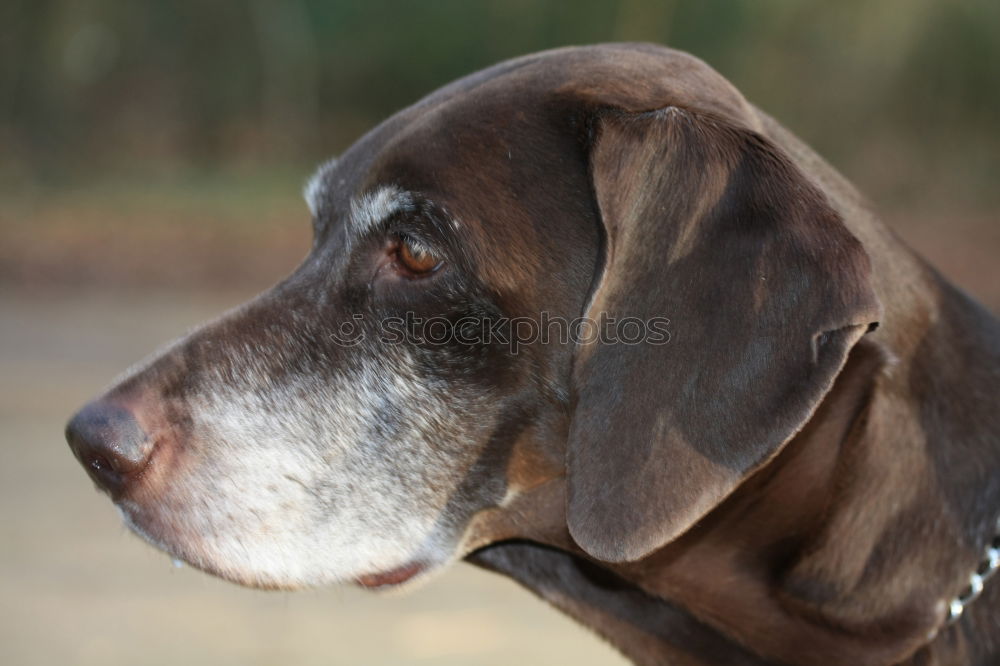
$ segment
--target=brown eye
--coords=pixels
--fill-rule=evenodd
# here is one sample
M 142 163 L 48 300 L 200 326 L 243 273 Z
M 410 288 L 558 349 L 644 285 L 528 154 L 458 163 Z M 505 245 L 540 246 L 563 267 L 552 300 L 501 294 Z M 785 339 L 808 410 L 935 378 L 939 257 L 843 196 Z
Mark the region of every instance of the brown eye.
M 397 252 L 398 262 L 406 271 L 417 276 L 423 276 L 432 273 L 440 267 L 443 262 L 440 258 L 427 248 L 409 239 L 404 238 L 400 242 Z

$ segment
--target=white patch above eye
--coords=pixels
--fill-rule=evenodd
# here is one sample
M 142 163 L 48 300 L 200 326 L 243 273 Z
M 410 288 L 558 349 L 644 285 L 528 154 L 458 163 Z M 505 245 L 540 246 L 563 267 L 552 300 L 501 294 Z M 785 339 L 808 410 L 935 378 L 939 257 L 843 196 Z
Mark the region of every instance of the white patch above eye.
M 334 157 L 320 164 L 304 186 L 303 191 L 303 196 L 311 213 L 315 217 L 319 213 L 322 196 L 325 177 L 337 164 L 338 158 Z
M 389 217 L 399 212 L 412 211 L 415 206 L 413 195 L 393 185 L 388 185 L 371 190 L 352 199 L 350 208 L 351 214 L 350 218 L 353 235 L 360 236 L 368 232 Z

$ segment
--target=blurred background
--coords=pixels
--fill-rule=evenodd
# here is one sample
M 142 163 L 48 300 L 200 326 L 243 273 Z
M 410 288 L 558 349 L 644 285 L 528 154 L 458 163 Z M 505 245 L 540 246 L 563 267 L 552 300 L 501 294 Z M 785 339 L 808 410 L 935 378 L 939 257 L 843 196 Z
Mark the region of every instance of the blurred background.
M 316 163 L 342 150 L 377 121 L 452 79 L 503 59 L 555 46 L 618 40 L 654 41 L 693 52 L 714 66 L 756 103 L 805 139 L 866 193 L 891 226 L 951 278 L 996 311 L 1000 310 L 1000 4 L 994 0 L 801 1 L 797 0 L 429 0 L 422 2 L 318 0 L 175 1 L 2 0 L 0 15 L 0 664 L 393 664 L 622 663 L 614 652 L 509 582 L 464 565 L 411 596 L 388 599 L 345 589 L 293 594 L 246 591 L 180 568 L 124 532 L 108 502 L 95 492 L 66 449 L 61 432 L 67 415 L 125 367 L 197 322 L 243 300 L 291 270 L 309 247 L 308 213 L 298 193 Z

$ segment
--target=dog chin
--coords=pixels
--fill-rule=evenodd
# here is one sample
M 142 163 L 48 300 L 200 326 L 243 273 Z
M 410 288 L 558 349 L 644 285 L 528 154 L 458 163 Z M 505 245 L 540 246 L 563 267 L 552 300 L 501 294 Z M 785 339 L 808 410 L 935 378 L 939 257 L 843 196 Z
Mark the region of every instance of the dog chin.
M 141 512 L 127 500 L 114 504 L 127 528 L 152 546 L 168 555 L 176 565 L 185 564 L 205 573 L 248 588 L 267 590 L 293 591 L 329 585 L 353 584 L 363 589 L 379 592 L 406 592 L 419 588 L 446 568 L 457 557 L 434 553 L 422 553 L 397 566 L 362 568 L 359 573 L 337 573 L 335 565 L 319 571 L 309 571 L 301 567 L 275 563 L 275 558 L 265 553 L 260 554 L 259 564 L 270 564 L 271 566 L 254 566 L 253 557 L 248 555 L 246 546 L 238 543 L 232 545 L 233 552 L 242 551 L 240 558 L 227 557 L 223 546 L 210 547 L 194 538 L 182 539 L 164 537 L 135 517 Z M 234 558 L 247 561 L 248 566 L 233 566 Z

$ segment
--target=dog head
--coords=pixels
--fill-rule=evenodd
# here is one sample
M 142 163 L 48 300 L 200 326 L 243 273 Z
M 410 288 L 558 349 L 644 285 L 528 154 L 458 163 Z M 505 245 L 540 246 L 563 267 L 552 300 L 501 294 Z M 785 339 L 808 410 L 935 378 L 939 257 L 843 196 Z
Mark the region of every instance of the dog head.
M 200 568 L 248 585 L 290 587 L 353 580 L 372 586 L 392 585 L 435 570 L 499 534 L 468 537 L 477 515 L 502 511 L 530 486 L 551 481 L 559 491 L 559 519 L 585 552 L 607 561 L 636 560 L 682 533 L 774 454 L 810 418 L 857 339 L 879 318 L 866 255 L 816 188 L 770 143 L 755 132 L 755 113 L 732 87 L 699 60 L 655 46 L 609 46 L 560 50 L 511 61 L 456 82 L 389 119 L 317 172 L 305 190 L 315 229 L 311 253 L 291 276 L 253 301 L 184 337 L 124 378 L 74 417 L 66 431 L 73 450 L 98 484 L 111 495 L 128 525 L 156 545 Z

